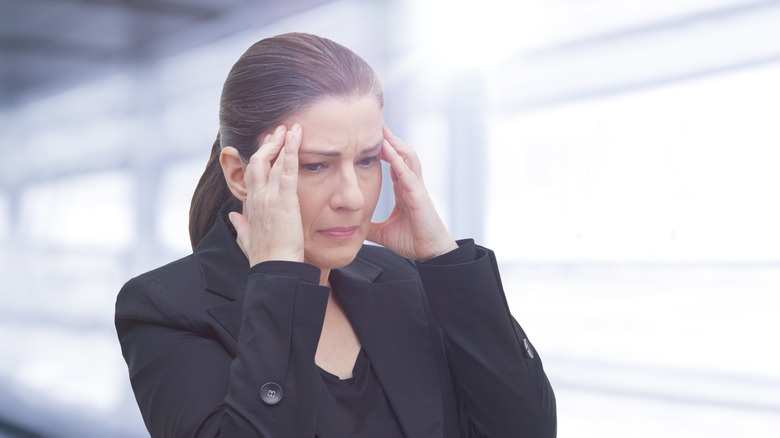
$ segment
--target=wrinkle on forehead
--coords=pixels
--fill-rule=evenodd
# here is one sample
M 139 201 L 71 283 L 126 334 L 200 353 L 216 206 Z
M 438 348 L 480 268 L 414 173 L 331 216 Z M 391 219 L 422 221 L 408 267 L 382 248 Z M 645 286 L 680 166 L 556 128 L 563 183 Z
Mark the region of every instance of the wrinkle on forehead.
M 381 130 L 384 125 L 381 108 L 375 97 L 367 95 L 356 98 L 327 97 L 315 103 L 304 111 L 287 120 L 286 124 L 290 126 L 294 123 L 300 123 L 303 129 L 303 133 L 300 153 L 319 153 L 323 155 L 333 156 L 335 152 L 344 153 L 351 151 L 358 153 L 364 153 L 368 149 L 380 146 L 383 138 Z

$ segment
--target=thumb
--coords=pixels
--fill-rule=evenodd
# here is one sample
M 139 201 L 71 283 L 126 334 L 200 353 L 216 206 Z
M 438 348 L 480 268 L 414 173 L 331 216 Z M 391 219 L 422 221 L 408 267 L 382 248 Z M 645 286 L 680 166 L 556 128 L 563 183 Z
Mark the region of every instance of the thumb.
M 366 240 L 376 243 L 383 246 L 382 232 L 385 222 L 379 223 L 371 222 L 367 235 Z
M 240 213 L 236 212 L 230 212 L 228 217 L 236 231 L 237 235 L 237 241 L 242 251 L 247 256 L 246 248 L 248 247 L 249 239 L 249 226 L 248 221 L 244 215 Z

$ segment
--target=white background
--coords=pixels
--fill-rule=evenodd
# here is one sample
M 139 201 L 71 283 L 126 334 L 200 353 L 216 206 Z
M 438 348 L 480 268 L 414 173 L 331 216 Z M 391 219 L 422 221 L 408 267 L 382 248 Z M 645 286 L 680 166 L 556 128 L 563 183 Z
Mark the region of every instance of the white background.
M 780 306 L 780 171 L 780 6 L 778 2 L 718 1 L 526 1 L 512 2 L 388 2 L 339 1 L 261 29 L 250 29 L 163 61 L 145 71 L 119 74 L 2 112 L 0 142 L 17 146 L 2 160 L 13 160 L 15 170 L 31 176 L 19 192 L 0 191 L 0 416 L 49 437 L 145 436 L 112 325 L 114 299 L 121 285 L 132 276 L 188 253 L 187 216 L 190 198 L 216 133 L 218 95 L 228 68 L 251 42 L 292 29 L 321 34 L 348 46 L 374 65 L 386 86 L 386 118 L 420 153 L 431 193 L 456 237 L 475 236 L 498 254 L 510 306 L 540 352 L 558 398 L 560 437 L 775 437 L 780 427 L 780 363 L 775 352 Z M 468 115 L 478 145 L 456 137 L 449 102 L 462 91 L 452 77 L 466 71 L 482 88 Z M 473 147 L 485 164 L 465 177 L 467 191 L 454 193 L 452 169 Z M 484 203 L 484 215 L 475 209 L 461 208 L 477 199 Z

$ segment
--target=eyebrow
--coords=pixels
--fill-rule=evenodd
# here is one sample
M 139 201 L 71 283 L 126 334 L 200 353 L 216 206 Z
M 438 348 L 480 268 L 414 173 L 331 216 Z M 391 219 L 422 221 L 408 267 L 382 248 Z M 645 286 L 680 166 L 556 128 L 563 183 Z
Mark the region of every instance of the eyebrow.
M 311 154 L 324 156 L 331 157 L 337 157 L 343 155 L 338 151 L 329 151 L 307 150 L 299 150 L 299 154 Z M 384 141 L 384 138 L 376 144 L 372 146 L 365 148 L 358 154 L 361 155 L 373 152 L 379 149 L 382 145 Z

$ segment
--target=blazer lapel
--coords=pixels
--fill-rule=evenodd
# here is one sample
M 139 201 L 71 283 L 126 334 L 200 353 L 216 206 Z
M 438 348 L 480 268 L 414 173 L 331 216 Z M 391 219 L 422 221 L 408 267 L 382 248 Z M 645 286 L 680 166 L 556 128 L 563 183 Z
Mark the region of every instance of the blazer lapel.
M 228 336 L 220 335 L 220 339 L 231 355 L 235 357 L 237 354 L 237 347 L 238 337 L 242 320 L 243 303 L 243 299 L 231 301 L 207 309 L 207 313 L 215 320 Z
M 223 341 L 230 351 L 234 355 L 242 318 L 243 297 L 245 293 L 249 266 L 248 261 L 239 247 L 220 213 L 211 229 L 204 237 L 194 251 L 194 256 L 200 266 L 204 284 L 204 290 L 228 299 L 206 310 L 227 333 L 229 337 L 222 336 Z
M 410 279 L 381 283 L 372 282 L 382 270 L 378 266 L 358 257 L 353 263 L 346 267 L 334 271 L 331 276 L 332 285 L 350 319 L 391 405 L 398 417 L 405 434 L 410 437 L 433 437 L 442 434 L 443 422 L 442 399 L 437 368 L 422 296 L 418 280 Z
M 221 216 L 219 215 L 210 231 L 203 238 L 194 251 L 194 256 L 199 263 L 203 276 L 205 289 L 231 300 L 242 298 L 245 292 L 249 264 L 247 260 Z

